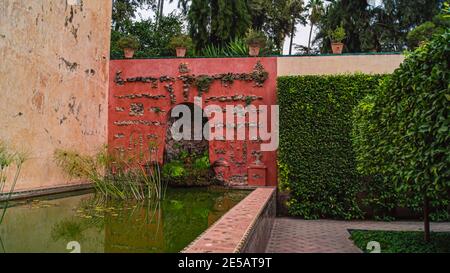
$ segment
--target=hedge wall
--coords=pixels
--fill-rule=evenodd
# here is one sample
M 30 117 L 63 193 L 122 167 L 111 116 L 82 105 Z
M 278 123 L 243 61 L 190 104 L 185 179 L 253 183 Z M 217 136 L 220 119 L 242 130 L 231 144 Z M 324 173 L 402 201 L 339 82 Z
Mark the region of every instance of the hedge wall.
M 450 139 L 450 62 L 450 28 L 441 34 L 434 36 L 431 41 L 422 45 L 413 52 L 407 54 L 405 60 L 389 79 L 383 82 L 377 93 L 364 99 L 355 110 L 355 119 L 354 146 L 358 163 L 358 171 L 368 177 L 382 176 L 379 180 L 372 184 L 383 189 L 383 195 L 377 194 L 364 198 L 371 203 L 378 201 L 375 205 L 380 209 L 388 210 L 400 205 L 420 212 L 427 199 L 431 204 L 432 220 L 450 220 L 450 151 L 449 147 Z
M 385 76 L 356 74 L 355 75 L 321 76 L 308 76 L 278 77 L 278 97 L 280 108 L 280 143 L 278 160 L 279 166 L 279 183 L 281 189 L 290 191 L 291 198 L 287 205 L 291 215 L 312 219 L 326 217 L 350 219 L 359 218 L 363 215 L 357 200 L 357 196 L 361 189 L 361 182 L 356 170 L 355 154 L 352 148 L 352 113 L 354 108 L 363 97 L 375 91 L 379 84 L 380 79 Z

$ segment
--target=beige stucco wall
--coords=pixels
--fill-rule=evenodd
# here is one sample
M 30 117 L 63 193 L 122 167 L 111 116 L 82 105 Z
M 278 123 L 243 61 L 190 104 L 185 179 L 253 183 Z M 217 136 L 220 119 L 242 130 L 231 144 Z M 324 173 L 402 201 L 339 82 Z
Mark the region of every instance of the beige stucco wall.
M 377 54 L 375 55 L 347 55 L 325 56 L 319 56 L 305 57 L 301 56 L 295 57 L 282 57 L 278 58 L 278 76 L 309 75 L 323 75 L 336 74 L 355 73 L 380 74 L 391 73 L 404 61 L 404 56 L 399 54 L 389 54 L 385 55 Z
M 0 0 L 0 138 L 14 148 L 28 153 L 29 158 L 22 171 L 17 190 L 25 190 L 68 185 L 81 182 L 68 179 L 53 162 L 53 153 L 56 148 L 75 149 L 81 152 L 92 152 L 103 145 L 107 139 L 107 114 L 108 68 L 111 12 L 111 0 L 83 0 L 79 6 L 69 6 L 66 0 Z

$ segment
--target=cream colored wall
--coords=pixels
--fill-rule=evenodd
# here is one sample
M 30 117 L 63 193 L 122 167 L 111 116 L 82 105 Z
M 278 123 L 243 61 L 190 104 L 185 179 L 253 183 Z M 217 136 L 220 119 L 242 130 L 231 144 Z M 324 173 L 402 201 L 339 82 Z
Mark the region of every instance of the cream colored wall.
M 16 190 L 27 190 L 68 185 L 82 182 L 68 179 L 52 161 L 55 148 L 74 149 L 78 151 L 91 153 L 107 142 L 107 116 L 108 68 L 111 14 L 111 0 L 82 0 L 80 6 L 69 6 L 66 0 L 0 0 L 0 139 L 6 142 L 15 149 L 28 152 L 29 156 L 21 174 Z
M 380 74 L 391 73 L 405 60 L 403 55 L 390 54 L 384 55 L 377 54 L 375 55 L 342 55 L 332 56 L 292 57 L 282 57 L 278 58 L 278 76 L 309 75 L 319 75 L 336 74 L 355 73 Z

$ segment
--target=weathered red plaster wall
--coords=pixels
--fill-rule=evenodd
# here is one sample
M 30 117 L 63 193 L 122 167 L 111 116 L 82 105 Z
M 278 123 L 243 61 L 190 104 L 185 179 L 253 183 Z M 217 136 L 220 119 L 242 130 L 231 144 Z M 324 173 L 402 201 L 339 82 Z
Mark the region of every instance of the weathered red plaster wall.
M 145 154 L 149 142 L 157 143 L 159 163 L 163 160 L 165 137 L 167 128 L 166 124 L 173 106 L 186 102 L 183 95 L 183 82 L 177 78 L 181 75 L 178 68 L 181 63 L 186 63 L 190 71 L 189 74 L 200 75 L 210 75 L 226 73 L 251 73 L 259 60 L 269 74 L 269 78 L 265 82 L 263 87 L 255 87 L 253 82 L 236 81 L 230 86 L 223 86 L 220 81 L 214 81 L 208 93 L 202 95 L 202 108 L 210 104 L 216 104 L 224 107 L 228 104 L 240 104 L 245 106 L 245 102 L 223 102 L 213 101 L 205 104 L 205 98 L 217 96 L 251 95 L 262 96 L 261 100 L 254 101 L 252 105 L 276 105 L 277 58 L 201 58 L 199 59 L 157 59 L 135 60 L 115 60 L 110 62 L 109 118 L 108 125 L 108 142 L 111 150 L 136 155 Z M 230 165 L 231 176 L 242 176 L 247 174 L 247 166 L 256 160 L 251 152 L 260 150 L 260 143 L 253 141 L 247 140 L 245 141 L 210 141 L 210 159 L 212 163 L 221 158 L 225 159 Z M 134 82 L 127 82 L 121 85 L 114 81 L 118 72 L 122 72 L 120 76 L 123 79 L 139 77 L 148 77 L 159 78 L 163 75 L 177 79 L 173 84 L 176 103 L 172 105 L 168 91 L 164 88 L 168 83 L 158 81 L 157 88 L 152 88 L 152 83 Z M 267 167 L 267 186 L 273 186 L 277 185 L 276 151 L 271 152 L 263 152 L 262 161 Z M 144 112 L 142 116 L 130 116 L 130 108 L 132 103 L 140 103 L 144 105 Z M 198 93 L 196 86 L 191 86 L 189 90 L 188 102 L 193 102 Z M 147 94 L 153 96 L 164 95 L 166 98 L 129 98 L 134 94 Z M 151 111 L 151 107 L 159 107 L 165 112 L 159 113 Z M 140 122 L 137 126 L 128 124 L 133 122 Z

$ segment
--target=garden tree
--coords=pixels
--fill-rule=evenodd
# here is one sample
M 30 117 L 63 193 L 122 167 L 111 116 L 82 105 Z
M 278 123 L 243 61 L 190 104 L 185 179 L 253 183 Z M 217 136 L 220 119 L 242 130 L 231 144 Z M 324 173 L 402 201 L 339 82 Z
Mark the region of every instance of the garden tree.
M 249 0 L 247 1 L 252 21 L 252 28 L 256 30 L 263 30 L 263 28 L 266 22 L 268 9 L 270 8 L 269 1 L 265 0 Z
M 113 30 L 111 36 L 111 58 L 120 58 L 123 54 L 122 50 L 119 48 L 117 43 L 120 38 L 125 35 L 131 35 L 137 37 L 141 46 L 134 54 L 138 57 L 167 56 L 174 54 L 169 47 L 170 40 L 174 37 L 181 34 L 183 25 L 183 17 L 176 15 L 172 13 L 172 14 L 160 18 L 159 22 L 154 21 L 151 19 L 133 22 L 132 22 L 124 27 L 123 31 L 117 31 Z
M 327 36 L 329 30 L 334 28 L 342 23 L 347 33 L 347 37 L 345 42 L 347 52 L 375 51 L 402 51 L 406 46 L 406 37 L 408 32 L 415 27 L 427 21 L 429 21 L 438 13 L 443 0 L 383 0 L 381 5 L 377 6 L 369 5 L 367 1 L 355 0 L 326 0 L 327 5 L 326 10 L 318 25 L 319 31 L 314 42 L 319 43 L 323 51 L 329 50 L 329 40 Z
M 306 48 L 307 53 L 310 53 L 311 47 L 311 41 L 313 29 L 314 25 L 318 23 L 320 19 L 324 12 L 323 0 L 310 0 L 306 8 L 309 12 L 308 18 L 310 22 L 310 29 L 307 50 Z
M 345 45 L 345 50 L 349 52 L 361 52 L 361 42 L 360 35 L 364 30 L 368 28 L 368 23 L 370 20 L 368 9 L 368 5 L 366 1 L 356 0 L 327 0 L 328 4 L 323 15 L 320 19 L 318 25 L 318 34 L 316 35 L 315 42 L 320 42 L 321 51 L 328 51 L 330 48 L 330 39 L 328 36 L 330 30 L 334 30 L 338 26 L 342 24 L 346 32 L 346 39 L 343 41 Z
M 157 0 L 157 3 L 155 11 L 156 17 L 156 21 L 159 21 L 163 16 L 164 4 L 164 0 Z
M 238 0 L 234 1 L 216 0 L 208 0 L 204 1 L 196 0 L 178 0 L 178 6 L 188 18 L 189 27 L 191 36 L 196 44 L 198 50 L 203 49 L 206 45 L 211 44 L 218 46 L 223 46 L 228 42 L 237 38 L 243 38 L 249 28 L 263 31 L 269 39 L 269 44 L 273 44 L 273 46 L 277 52 L 281 52 L 283 47 L 284 41 L 287 36 L 293 37 L 292 33 L 295 32 L 295 24 L 304 23 L 303 8 L 303 1 L 299 0 Z
M 383 0 L 383 5 L 375 8 L 372 11 L 373 23 L 371 23 L 372 29 L 374 29 L 376 33 L 375 37 L 372 39 L 372 43 L 376 43 L 380 44 L 379 50 L 386 51 L 399 51 L 407 47 L 407 42 L 406 41 L 408 32 L 417 26 L 427 21 L 432 20 L 434 16 L 438 14 L 444 0 Z
M 302 0 L 288 0 L 286 3 L 286 9 L 287 17 L 290 17 L 291 23 L 291 30 L 289 35 L 290 37 L 289 55 L 292 55 L 293 42 L 296 30 L 296 26 L 299 22 L 304 24 L 305 22 L 305 18 L 302 13 L 303 13 L 304 9 Z
M 154 7 L 155 3 L 155 0 L 113 0 L 112 11 L 112 29 L 116 31 L 124 31 L 125 28 L 129 27 L 132 23 L 133 19 L 135 19 L 137 10 L 138 8 L 147 7 Z
M 444 14 L 439 14 L 433 18 L 433 21 L 428 21 L 418 26 L 409 32 L 407 36 L 407 44 L 410 49 L 414 49 L 422 43 L 430 40 L 434 35 L 444 33 L 446 28 L 450 28 L 450 19 L 446 19 Z
M 436 26 L 433 22 L 429 21 L 426 22 L 420 25 L 407 34 L 407 39 L 408 47 L 410 48 L 414 48 L 418 47 L 421 43 L 425 42 L 431 38 L 431 36 L 433 36 L 435 32 Z
M 264 32 L 268 38 L 270 44 L 272 44 L 274 51 L 279 55 L 282 51 L 286 36 L 289 36 L 293 39 L 292 33 L 295 32 L 295 24 L 299 22 L 303 23 L 302 8 L 303 1 L 273 0 L 249 0 L 247 1 L 252 21 L 252 28 L 256 30 L 260 30 Z
M 265 16 L 264 21 L 259 21 L 260 25 L 253 27 L 257 29 L 260 27 L 264 31 L 275 48 L 281 54 L 283 47 L 286 36 L 291 37 L 291 41 L 293 40 L 295 33 L 297 23 L 305 23 L 305 18 L 303 12 L 303 1 L 295 0 L 266 0 L 261 3 L 265 6 L 264 10 Z
M 432 40 L 408 55 L 403 64 L 382 85 L 379 91 L 375 96 L 369 97 L 356 109 L 355 136 L 354 148 L 357 155 L 358 169 L 364 175 L 382 177 L 385 184 L 393 187 L 406 201 L 407 206 L 414 207 L 421 203 L 423 207 L 425 232 L 425 240 L 430 241 L 429 217 L 430 205 L 434 207 L 442 206 L 448 208 L 450 196 L 450 150 L 447 146 L 450 142 L 450 134 L 449 130 L 450 76 L 449 62 L 450 56 L 450 31 L 447 27 L 443 34 L 435 35 Z
M 231 41 L 239 37 L 243 37 L 247 31 L 251 26 L 251 18 L 246 1 L 242 0 L 229 1 L 225 0 L 180 0 L 177 5 L 182 9 L 183 13 L 187 16 L 189 32 L 195 44 L 196 49 L 200 51 L 208 45 L 220 46 L 224 46 Z

